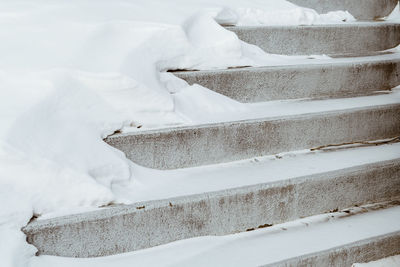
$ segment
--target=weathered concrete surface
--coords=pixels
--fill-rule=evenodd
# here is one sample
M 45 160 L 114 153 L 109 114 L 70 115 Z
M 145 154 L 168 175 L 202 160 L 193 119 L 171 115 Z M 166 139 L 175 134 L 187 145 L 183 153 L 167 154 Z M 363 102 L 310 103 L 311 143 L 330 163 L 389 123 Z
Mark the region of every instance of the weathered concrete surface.
M 107 143 L 124 152 L 128 158 L 140 165 L 157 169 L 171 169 L 227 162 L 283 152 L 311 148 L 323 145 L 334 144 L 339 144 L 347 142 L 384 139 L 400 135 L 400 104 L 395 104 L 306 114 L 290 116 L 212 124 L 196 126 L 180 127 L 113 135 L 105 139 Z
M 346 10 L 350 12 L 355 18 L 363 20 L 367 20 L 371 19 L 380 18 L 389 15 L 390 13 L 395 7 L 398 1 L 399 0 L 334 0 L 336 1 L 328 0 L 287 0 L 294 4 L 315 9 L 319 13 L 326 13 L 330 11 L 342 10 Z
M 30 223 L 23 231 L 27 234 L 27 240 L 38 248 L 40 254 L 74 257 L 90 257 L 116 254 L 155 246 L 177 240 L 206 235 L 221 235 L 243 231 L 263 225 L 280 223 L 311 215 L 320 214 L 329 210 L 346 208 L 352 206 L 389 200 L 400 196 L 400 159 L 390 160 L 361 165 L 339 170 L 268 183 L 169 199 L 138 203 L 127 206 L 118 206 L 87 213 L 34 222 Z
M 352 24 L 328 25 L 298 26 L 271 26 L 255 27 L 251 26 L 227 27 L 227 29 L 236 33 L 241 40 L 258 46 L 268 53 L 279 54 L 295 54 L 299 55 L 322 54 L 327 54 L 331 55 L 338 54 L 347 54 L 386 50 L 397 46 L 400 42 L 400 24 L 390 23 L 350 23 Z
M 346 245 L 315 253 L 294 258 L 271 264 L 265 265 L 263 267 L 273 267 L 305 266 L 312 267 L 310 266 L 323 267 L 325 266 L 330 267 L 350 267 L 353 263 L 360 262 L 367 262 L 377 260 L 383 258 L 400 254 L 400 232 L 396 232 L 363 240 Z
M 257 67 L 222 70 L 204 71 L 192 71 L 174 72 L 175 75 L 185 80 L 190 84 L 196 83 L 241 102 L 259 102 L 273 100 L 305 98 L 316 98 L 343 97 L 370 94 L 377 90 L 388 90 L 400 84 L 400 57 L 387 60 L 372 60 L 367 62 L 361 59 L 355 59 L 350 62 L 342 63 L 314 64 L 286 66 Z

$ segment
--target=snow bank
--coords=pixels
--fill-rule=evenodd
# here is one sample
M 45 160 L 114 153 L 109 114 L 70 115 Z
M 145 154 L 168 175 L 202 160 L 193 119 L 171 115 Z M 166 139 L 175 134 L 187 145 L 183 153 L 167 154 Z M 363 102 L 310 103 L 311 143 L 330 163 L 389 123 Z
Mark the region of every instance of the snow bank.
M 0 1 L 0 199 L 3 203 L 0 213 L 1 252 L 2 266 L 23 266 L 35 250 L 26 244 L 19 228 L 27 223 L 31 217 L 52 211 L 80 207 L 96 207 L 113 202 L 125 202 L 113 195 L 116 188 L 134 184 L 134 167 L 122 153 L 105 144 L 101 139 L 124 127 L 171 125 L 196 122 L 196 117 L 202 120 L 228 110 L 247 109 L 244 105 L 198 86 L 190 86 L 166 71 L 173 69 L 203 69 L 250 65 L 254 66 L 276 64 L 294 60 L 290 57 L 265 54 L 261 49 L 240 41 L 235 34 L 226 30 L 219 25 L 301 24 L 340 22 L 353 19 L 349 13 L 341 12 L 319 15 L 313 10 L 300 8 L 285 1 L 267 0 L 160 1 L 119 0 L 115 1 L 18 1 Z

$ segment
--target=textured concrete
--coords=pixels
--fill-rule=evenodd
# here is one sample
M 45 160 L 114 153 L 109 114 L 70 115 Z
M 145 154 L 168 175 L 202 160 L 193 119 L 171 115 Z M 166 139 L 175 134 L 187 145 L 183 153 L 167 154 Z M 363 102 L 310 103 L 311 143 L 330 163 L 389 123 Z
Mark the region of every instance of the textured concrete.
M 347 142 L 384 139 L 400 135 L 400 104 L 387 105 L 307 114 L 290 116 L 212 124 L 196 126 L 170 128 L 157 130 L 142 131 L 126 134 L 119 134 L 108 137 L 105 141 L 111 145 L 124 152 L 129 159 L 143 166 L 159 169 L 170 169 L 226 162 L 289 151 L 304 149 L 331 144 L 339 144 Z
M 300 177 L 274 182 L 163 200 L 144 202 L 126 206 L 118 206 L 87 213 L 34 222 L 30 223 L 24 230 L 28 241 L 36 246 L 41 254 L 75 257 L 88 257 L 108 255 L 141 249 L 192 237 L 207 235 L 221 235 L 238 232 L 268 224 L 280 223 L 333 210 L 369 203 L 384 201 L 400 196 L 400 159 L 396 159 L 357 166 L 345 169 Z
M 400 58 L 394 58 L 390 60 L 371 60 L 367 62 L 357 58 L 350 62 L 344 63 L 314 64 L 287 66 L 279 66 L 206 71 L 194 71 L 174 72 L 174 74 L 192 84 L 196 83 L 241 102 L 259 102 L 271 100 L 306 98 L 344 97 L 349 96 L 370 94 L 377 90 L 388 90 L 400 84 Z
M 360 262 L 367 262 L 377 260 L 383 258 L 400 254 L 400 232 L 397 232 L 380 236 L 355 242 L 351 244 L 333 248 L 328 250 L 312 254 L 298 257 L 271 264 L 264 265 L 264 267 L 278 267 L 305 266 L 312 267 L 310 266 L 323 267 L 325 266 L 330 267 L 350 267 L 353 263 Z
M 299 55 L 320 54 L 356 54 L 366 52 L 386 50 L 397 46 L 400 42 L 400 24 L 388 23 L 350 23 L 352 24 L 333 25 L 295 26 L 244 27 L 226 27 L 231 31 L 235 32 L 241 40 L 258 46 L 268 53 L 281 54 L 295 54 Z
M 333 0 L 287 0 L 293 3 L 301 6 L 315 9 L 318 13 L 326 13 L 330 11 L 342 10 L 346 10 L 350 12 L 354 17 L 358 19 L 365 20 L 379 18 L 386 16 L 394 9 L 398 1 L 399 0 Z

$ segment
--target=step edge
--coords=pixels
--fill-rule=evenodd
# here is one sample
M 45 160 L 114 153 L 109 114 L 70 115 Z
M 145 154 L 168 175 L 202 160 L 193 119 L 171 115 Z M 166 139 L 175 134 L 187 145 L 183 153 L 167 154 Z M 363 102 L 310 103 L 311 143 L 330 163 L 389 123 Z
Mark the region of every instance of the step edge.
M 322 29 L 326 29 L 325 28 L 329 29 L 346 28 L 346 29 L 351 28 L 355 29 L 360 27 L 371 28 L 382 28 L 389 27 L 400 28 L 400 23 L 391 21 L 376 21 L 370 20 L 372 21 L 360 21 L 341 23 L 324 24 L 302 25 L 266 25 L 248 26 L 244 25 L 236 26 L 222 26 L 228 30 L 237 29 L 251 30 L 264 29 Z
M 308 63 L 288 65 L 259 66 L 248 66 L 235 68 L 225 69 L 194 70 L 185 70 L 169 71 L 173 74 L 181 78 L 190 75 L 200 74 L 201 75 L 213 73 L 216 75 L 224 73 L 247 72 L 263 72 L 267 71 L 288 70 L 318 69 L 329 68 L 340 68 L 345 67 L 345 68 L 357 66 L 369 65 L 392 64 L 400 64 L 400 53 L 393 53 L 393 55 L 399 56 L 390 59 L 386 59 L 378 58 L 382 55 L 375 56 L 351 57 L 345 57 L 346 62 L 340 62 L 340 58 L 332 58 L 332 62 L 326 62 L 326 61 L 318 63 Z
M 30 223 L 21 229 L 25 234 L 30 235 L 49 229 L 62 226 L 108 219 L 117 216 L 136 213 L 149 212 L 154 209 L 169 207 L 171 202 L 175 205 L 180 204 L 186 204 L 195 201 L 207 200 L 208 199 L 234 195 L 238 193 L 253 192 L 258 190 L 284 186 L 287 185 L 304 183 L 308 181 L 320 180 L 327 179 L 323 176 L 328 176 L 332 179 L 342 176 L 351 175 L 359 171 L 363 171 L 367 172 L 375 169 L 396 167 L 400 167 L 400 157 L 399 158 L 357 165 L 341 169 L 296 177 L 283 180 L 256 184 L 214 191 L 206 192 L 198 194 L 186 195 L 163 199 L 152 200 L 134 203 L 126 205 L 120 205 L 88 212 L 57 217 L 43 220 L 36 220 Z M 136 209 L 141 206 L 145 206 L 145 209 Z
M 390 104 L 375 105 L 369 106 L 355 107 L 344 109 L 331 110 L 318 112 L 311 112 L 299 114 L 292 115 L 278 116 L 259 118 L 253 119 L 248 119 L 233 121 L 210 123 L 195 125 L 187 125 L 145 130 L 138 131 L 125 133 L 118 133 L 108 136 L 104 139 L 106 142 L 113 139 L 128 138 L 131 136 L 139 136 L 154 135 L 171 134 L 191 130 L 210 128 L 210 129 L 221 128 L 226 127 L 224 128 L 230 127 L 241 124 L 254 124 L 266 122 L 274 122 L 294 120 L 305 119 L 312 117 L 331 115 L 336 114 L 338 115 L 356 112 L 365 111 L 375 111 L 386 110 L 400 107 L 400 103 Z
M 338 252 L 339 254 L 341 250 L 349 250 L 356 247 L 369 245 L 371 243 L 377 243 L 375 242 L 385 243 L 389 240 L 393 238 L 397 240 L 396 242 L 400 243 L 400 231 L 395 231 L 393 232 L 368 238 L 345 244 L 328 249 L 298 256 L 271 263 L 264 265 L 259 266 L 261 267 L 284 266 L 293 266 L 290 264 L 295 264 L 295 262 L 308 261 L 316 257 L 321 256 L 321 254 L 327 254 L 327 256 L 332 253 Z M 400 253 L 400 247 L 394 252 L 395 253 Z M 396 255 L 390 253 L 386 255 L 386 257 Z M 375 258 L 372 260 L 376 260 Z

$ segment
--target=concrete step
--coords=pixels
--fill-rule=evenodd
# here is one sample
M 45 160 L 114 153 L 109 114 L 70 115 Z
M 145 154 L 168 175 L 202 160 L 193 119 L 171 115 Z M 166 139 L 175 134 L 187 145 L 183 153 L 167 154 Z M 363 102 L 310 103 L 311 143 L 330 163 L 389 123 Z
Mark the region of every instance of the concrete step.
M 279 262 L 271 263 L 263 265 L 264 267 L 304 266 L 352 266 L 353 263 L 360 262 L 368 262 L 400 254 L 400 231 L 396 231 L 388 234 L 381 235 L 366 239 L 357 241 L 347 244 L 329 249 L 324 251 L 320 251 L 309 254 L 303 255 L 289 259 L 283 260 Z M 344 234 L 342 233 L 338 232 L 338 234 Z
M 400 143 L 375 147 L 368 147 L 285 157 L 279 160 L 263 159 L 255 163 L 251 161 L 204 168 L 187 169 L 178 187 L 185 188 L 188 194 L 170 198 L 137 202 L 131 205 L 109 207 L 86 213 L 34 221 L 24 228 L 28 242 L 36 246 L 40 254 L 73 257 L 91 257 L 109 255 L 151 247 L 177 240 L 206 235 L 222 235 L 261 228 L 303 217 L 357 205 L 390 200 L 400 196 L 400 154 L 397 153 Z M 176 173 L 172 173 L 160 192 L 167 195 L 169 191 L 179 192 L 171 182 Z M 196 176 L 205 180 L 195 186 Z M 214 186 L 212 190 L 207 192 L 206 186 Z M 228 180 L 234 180 L 237 184 L 229 184 Z M 303 166 L 297 170 L 292 168 L 297 165 Z M 149 187 L 149 191 L 158 189 Z M 279 171 L 271 172 L 276 167 Z M 215 182 L 206 183 L 208 179 Z M 131 196 L 136 197 L 134 191 Z
M 400 56 L 396 53 L 376 56 L 315 61 L 311 60 L 302 64 L 261 67 L 253 67 L 222 70 L 188 71 L 173 72 L 175 75 L 185 80 L 190 84 L 196 83 L 241 102 L 257 102 L 273 100 L 305 98 L 316 98 L 339 97 L 370 94 L 377 90 L 388 90 L 400 84 Z
M 95 267 L 104 266 L 117 266 L 121 267 L 142 266 L 150 267 L 167 266 L 297 266 L 338 266 L 349 267 L 355 262 L 367 262 L 400 253 L 400 231 L 398 222 L 400 218 L 400 208 L 396 206 L 384 206 L 380 209 L 379 205 L 371 205 L 363 207 L 348 209 L 343 211 L 310 217 L 249 232 L 224 236 L 209 236 L 184 240 L 148 249 L 112 256 L 88 259 L 76 258 L 63 258 L 44 255 L 34 260 L 32 267 L 53 266 Z
M 366 20 L 379 18 L 384 17 L 390 14 L 397 4 L 398 0 L 334 0 L 336 1 L 328 0 L 288 0 L 288 1 L 301 6 L 315 9 L 318 13 L 326 13 L 330 11 L 342 10 L 346 10 L 350 12 L 355 18 L 362 20 Z
M 359 22 L 355 23 L 351 23 L 332 25 L 292 26 L 263 26 L 257 27 L 249 26 L 227 27 L 227 29 L 236 33 L 241 40 L 258 46 L 268 53 L 278 54 L 293 55 L 328 54 L 328 55 L 343 54 L 351 54 L 386 50 L 397 46 L 400 42 L 400 24 L 377 22 Z
M 400 135 L 400 103 L 397 95 L 387 95 L 388 100 L 394 102 L 388 104 L 354 107 L 348 100 L 349 108 L 341 107 L 335 110 L 324 110 L 313 111 L 313 103 L 306 101 L 291 107 L 283 104 L 283 108 L 303 110 L 305 113 L 294 115 L 268 117 L 257 119 L 248 119 L 239 121 L 215 123 L 202 125 L 177 127 L 154 130 L 140 130 L 128 133 L 115 134 L 105 139 L 108 144 L 124 152 L 129 159 L 142 166 L 158 169 L 173 169 L 226 162 L 289 151 L 305 149 L 331 144 L 338 144 L 350 142 L 391 138 Z M 366 97 L 363 102 L 375 101 L 379 101 L 380 97 Z M 331 102 L 320 101 L 315 110 L 324 105 L 330 105 Z

